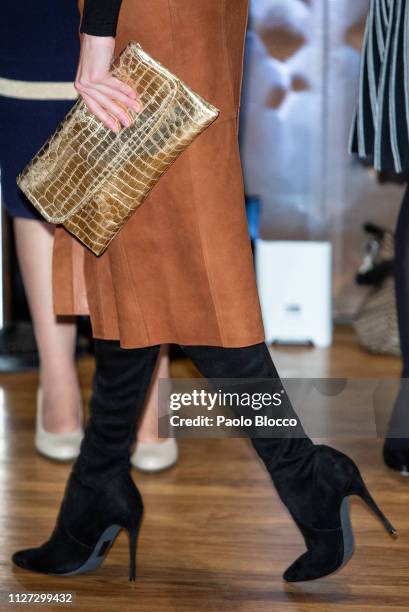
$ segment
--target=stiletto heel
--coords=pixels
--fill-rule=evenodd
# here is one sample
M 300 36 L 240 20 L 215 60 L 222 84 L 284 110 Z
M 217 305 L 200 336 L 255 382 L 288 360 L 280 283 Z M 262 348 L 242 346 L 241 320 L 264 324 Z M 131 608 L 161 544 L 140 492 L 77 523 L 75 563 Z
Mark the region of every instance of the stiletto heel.
M 317 445 L 310 470 L 306 472 L 303 482 L 290 483 L 283 482 L 276 485 L 281 498 L 287 506 L 303 536 L 307 550 L 286 571 L 283 576 L 286 581 L 293 582 L 312 580 L 326 576 L 340 569 L 351 559 L 354 551 L 354 536 L 350 519 L 349 498 L 352 494 L 359 496 L 379 519 L 390 535 L 396 535 L 396 530 L 380 509 L 369 492 L 355 463 L 347 456 L 342 453 L 324 445 Z M 290 486 L 296 487 L 297 492 L 301 490 L 304 496 L 302 500 L 289 490 Z M 306 492 L 310 493 L 310 501 L 306 501 Z
M 130 555 L 129 576 L 129 581 L 136 581 L 136 556 L 137 546 L 139 531 L 139 526 L 136 528 L 132 528 L 128 530 L 129 536 L 129 549 Z
M 363 480 L 361 475 L 357 469 L 356 481 L 352 490 L 352 494 L 359 496 L 367 505 L 374 514 L 379 518 L 386 530 L 390 535 L 397 535 L 397 531 L 380 509 L 371 495 L 368 490 Z
M 84 484 L 71 474 L 57 520 L 52 534 L 49 540 L 39 547 L 16 551 L 12 557 L 13 562 L 20 567 L 41 573 L 65 576 L 80 574 L 93 570 L 100 566 L 105 559 L 121 529 L 126 529 L 129 534 L 130 565 L 129 570 L 129 580 L 136 580 L 136 556 L 137 540 L 143 514 L 143 505 L 141 496 L 128 472 L 121 472 L 99 488 L 95 489 Z

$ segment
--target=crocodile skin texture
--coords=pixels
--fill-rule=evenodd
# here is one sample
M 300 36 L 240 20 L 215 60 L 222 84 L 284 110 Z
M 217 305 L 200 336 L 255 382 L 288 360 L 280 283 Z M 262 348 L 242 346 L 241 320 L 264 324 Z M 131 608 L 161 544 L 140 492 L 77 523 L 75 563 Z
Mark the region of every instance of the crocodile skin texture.
M 197 136 L 217 118 L 219 111 L 143 50 L 138 43 L 130 42 L 113 64 L 112 73 L 138 91 L 143 105 L 143 112 L 128 111 L 134 122 L 130 128 L 124 128 L 117 134 L 109 130 L 89 111 L 81 98 L 76 103 L 55 132 L 17 178 L 18 185 L 47 221 L 63 225 L 96 255 L 102 254 L 116 234 L 145 199 L 160 177 Z

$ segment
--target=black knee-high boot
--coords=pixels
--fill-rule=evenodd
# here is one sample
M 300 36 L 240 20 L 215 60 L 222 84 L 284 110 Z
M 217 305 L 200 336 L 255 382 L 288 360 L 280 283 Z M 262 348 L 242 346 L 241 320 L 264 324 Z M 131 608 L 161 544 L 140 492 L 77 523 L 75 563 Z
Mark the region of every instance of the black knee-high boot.
M 135 539 L 142 512 L 142 500 L 129 475 L 129 445 L 134 433 L 137 412 L 142 406 L 159 348 L 124 350 L 114 343 L 100 341 L 97 348 L 97 366 L 90 420 L 79 457 L 72 471 L 54 531 L 49 540 L 41 547 L 17 552 L 12 556 L 15 563 L 24 568 L 45 573 L 73 574 L 90 570 L 100 564 L 118 530 L 124 526 L 132 536 L 131 561 L 134 557 Z M 317 578 L 337 569 L 351 554 L 352 534 L 343 500 L 353 493 L 361 495 L 380 517 L 389 530 L 393 530 L 368 493 L 357 468 L 348 457 L 326 446 L 315 446 L 305 435 L 297 438 L 278 439 L 263 438 L 251 440 L 270 473 L 281 497 L 304 536 L 308 551 L 287 570 L 285 578 L 292 581 Z M 183 347 L 207 378 L 278 378 L 265 344 L 243 349 L 224 349 L 213 347 Z M 288 415 L 296 416 L 288 402 L 284 404 Z M 130 578 L 134 578 L 134 563 L 131 563 Z M 115 410 L 122 405 L 123 411 Z
M 99 485 L 102 477 L 107 480 L 118 472 L 129 469 L 130 449 L 136 433 L 137 423 L 142 410 L 159 352 L 160 346 L 134 349 L 121 349 L 118 341 L 95 340 L 96 367 L 93 379 L 92 395 L 89 407 L 90 416 L 80 450 L 80 454 L 73 466 L 73 471 L 83 482 L 92 485 Z
M 295 582 L 315 579 L 330 574 L 346 563 L 352 555 L 354 549 L 352 528 L 349 518 L 348 499 L 351 494 L 359 495 L 380 519 L 391 535 L 395 530 L 379 509 L 367 489 L 355 463 L 343 453 L 324 445 L 314 445 L 298 422 L 298 428 L 287 436 L 252 437 L 251 442 L 267 469 L 280 497 L 303 535 L 307 550 L 284 573 L 285 580 Z M 183 346 L 182 348 L 195 364 L 199 371 L 208 379 L 224 379 L 229 391 L 234 385 L 233 379 L 248 379 L 249 383 L 245 385 L 246 390 L 265 390 L 265 383 L 260 379 L 271 379 L 275 389 L 281 389 L 282 385 L 266 345 L 263 343 L 243 348 L 222 348 L 206 346 Z M 288 396 L 284 393 L 279 415 L 298 421 Z M 251 379 L 256 380 L 252 386 Z
M 93 381 L 93 391 L 89 408 L 90 415 L 84 434 L 79 454 L 70 473 L 54 529 L 49 540 L 39 547 L 19 551 L 13 554 L 13 562 L 24 569 L 50 574 L 68 575 L 86 572 L 99 566 L 105 557 L 111 544 L 122 527 L 128 531 L 130 540 L 130 579 L 135 579 L 135 564 L 136 542 L 143 511 L 142 499 L 130 475 L 130 449 L 135 436 L 138 417 L 141 413 L 159 352 L 159 346 L 137 349 L 121 349 L 118 341 L 95 340 L 96 368 Z
M 183 351 L 192 359 L 198 369 L 205 378 L 224 379 L 229 386 L 234 386 L 234 379 L 247 379 L 248 383 L 243 389 L 256 392 L 263 387 L 263 380 L 271 380 L 274 384 L 275 390 L 282 390 L 282 384 L 265 342 L 252 346 L 241 348 L 225 348 L 206 346 L 182 346 Z M 283 395 L 280 412 L 288 418 L 296 419 L 298 423 L 297 431 L 285 438 L 285 431 L 280 438 L 267 437 L 251 438 L 251 442 L 273 479 L 279 479 L 282 472 L 287 475 L 291 465 L 296 465 L 299 471 L 303 462 L 309 467 L 311 453 L 315 452 L 316 448 L 310 438 L 306 435 L 287 395 Z M 254 385 L 250 384 L 253 379 L 257 381 Z

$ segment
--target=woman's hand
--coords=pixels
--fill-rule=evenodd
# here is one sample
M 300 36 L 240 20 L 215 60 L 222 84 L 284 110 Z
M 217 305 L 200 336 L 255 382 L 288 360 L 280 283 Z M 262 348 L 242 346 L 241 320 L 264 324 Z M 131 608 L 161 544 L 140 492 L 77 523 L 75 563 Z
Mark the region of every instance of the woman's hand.
M 118 79 L 111 75 L 109 71 L 114 54 L 115 39 L 111 37 L 104 37 L 82 34 L 80 59 L 75 82 L 75 88 L 82 97 L 89 110 L 108 128 L 117 133 L 119 132 L 122 126 L 128 127 L 132 124 L 132 120 L 126 110 L 128 108 L 139 113 L 143 108 L 136 91 Z

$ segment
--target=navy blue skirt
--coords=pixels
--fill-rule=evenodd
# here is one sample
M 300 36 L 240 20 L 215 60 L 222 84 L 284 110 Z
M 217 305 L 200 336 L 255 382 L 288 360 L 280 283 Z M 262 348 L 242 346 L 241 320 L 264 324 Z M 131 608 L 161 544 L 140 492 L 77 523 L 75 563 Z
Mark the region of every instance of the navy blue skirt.
M 19 189 L 16 184 L 16 177 L 53 132 L 74 103 L 73 100 L 50 99 L 42 100 L 30 99 L 30 83 L 35 82 L 48 84 L 74 82 L 79 52 L 79 15 L 76 0 L 41 0 L 37 2 L 30 0 L 2 0 L 2 18 L 0 22 L 0 79 L 23 82 L 19 88 L 19 97 L 11 97 L 3 80 L 3 91 L 0 83 L 0 157 L 2 198 L 10 217 L 42 218 Z M 24 94 L 24 82 L 27 82 L 27 95 Z

